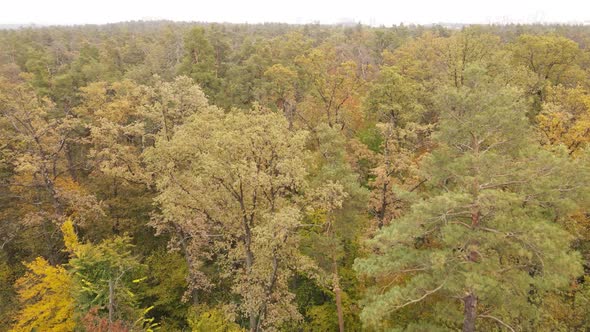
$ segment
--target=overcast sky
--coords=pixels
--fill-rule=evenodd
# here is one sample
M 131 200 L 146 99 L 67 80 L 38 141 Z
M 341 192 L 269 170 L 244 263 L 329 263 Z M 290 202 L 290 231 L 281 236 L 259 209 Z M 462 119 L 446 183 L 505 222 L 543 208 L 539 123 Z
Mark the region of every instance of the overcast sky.
M 352 21 L 375 25 L 387 25 L 403 23 L 510 23 L 567 22 L 590 23 L 590 0 L 415 0 L 282 0 L 113 0 L 0 0 L 0 24 L 26 23 L 49 24 L 60 24 L 107 23 L 133 20 L 164 19 L 183 21 L 194 21 L 247 23 L 274 22 L 299 23 L 319 22 L 328 24 Z

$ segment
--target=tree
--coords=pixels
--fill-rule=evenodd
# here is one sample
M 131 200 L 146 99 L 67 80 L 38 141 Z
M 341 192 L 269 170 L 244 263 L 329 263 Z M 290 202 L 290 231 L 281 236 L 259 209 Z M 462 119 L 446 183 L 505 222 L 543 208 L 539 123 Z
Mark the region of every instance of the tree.
M 13 331 L 29 331 L 33 329 L 64 331 L 73 331 L 77 325 L 78 318 L 100 330 L 99 326 L 107 325 L 108 329 L 117 328 L 123 331 L 136 325 L 150 332 L 154 324 L 144 317 L 149 310 L 139 308 L 133 290 L 133 285 L 142 280 L 133 278 L 137 271 L 142 267 L 137 258 L 131 255 L 130 237 L 117 237 L 106 240 L 97 245 L 80 243 L 71 219 L 67 219 L 61 226 L 64 244 L 71 258 L 68 264 L 52 266 L 48 261 L 40 257 L 26 265 L 28 272 L 15 283 L 22 308 L 17 315 Z M 106 310 L 108 317 L 101 317 Z
M 143 282 L 139 284 L 140 290 L 138 291 L 142 296 L 141 303 L 145 303 L 154 307 L 150 312 L 150 316 L 155 318 L 159 323 L 159 327 L 164 330 L 181 330 L 189 327 L 187 320 L 187 314 L 190 309 L 191 302 L 183 301 L 183 297 L 188 287 L 187 278 L 188 274 L 186 261 L 182 252 L 170 252 L 162 248 L 153 252 L 145 261 L 147 268 L 145 272 L 147 279 Z
M 519 37 L 513 46 L 513 61 L 518 64 L 526 67 L 533 72 L 542 80 L 549 80 L 552 84 L 567 83 L 570 75 L 575 74 L 577 64 L 582 54 L 578 44 L 570 39 L 564 37 L 548 35 L 537 36 L 525 34 Z
M 48 261 L 39 257 L 26 265 L 28 271 L 25 275 L 18 279 L 15 286 L 18 290 L 19 301 L 23 307 L 16 317 L 16 322 L 11 331 L 29 331 L 33 330 L 70 331 L 74 330 L 75 324 L 75 318 L 74 314 L 75 306 L 75 301 L 72 292 L 74 282 L 70 274 L 61 266 L 51 266 Z
M 590 140 L 590 97 L 586 91 L 580 87 L 573 89 L 569 89 L 561 86 L 547 88 L 547 100 L 543 105 L 543 109 L 536 119 L 538 124 L 538 128 L 541 132 L 543 144 L 553 146 L 561 144 L 567 148 L 569 155 L 575 155 L 581 153 Z
M 151 83 L 155 75 L 157 75 L 167 81 L 172 80 L 176 75 L 183 59 L 183 32 L 170 25 L 163 27 L 161 33 L 157 34 L 153 42 L 144 41 L 144 45 L 139 51 L 146 53 L 145 58 L 142 62 L 132 65 L 125 73 L 125 77 L 141 84 L 146 84 Z
M 275 64 L 264 72 L 264 77 L 268 80 L 268 84 L 266 88 L 266 98 L 270 100 L 271 105 L 277 109 L 281 110 L 289 122 L 289 128 L 293 128 L 293 124 L 295 120 L 296 106 L 296 89 L 295 84 L 297 77 L 297 73 L 293 70 L 280 64 Z
M 357 64 L 352 61 L 340 61 L 334 49 L 327 45 L 322 48 L 314 48 L 304 55 L 297 57 L 296 62 L 299 68 L 302 81 L 304 81 L 310 92 L 307 99 L 306 113 L 302 115 L 307 125 L 312 127 L 322 122 L 326 123 L 331 127 L 350 130 L 354 130 L 359 120 L 357 97 L 364 82 L 358 72 Z
M 200 308 L 191 312 L 189 318 L 189 324 L 192 331 L 199 332 L 217 331 L 222 332 L 241 332 L 245 331 L 236 323 L 228 320 L 222 310 L 215 308 L 208 308 Z
M 72 126 L 72 116 L 54 119 L 56 111 L 50 100 L 36 95 L 29 85 L 23 84 L 11 84 L 2 80 L 1 101 L 3 106 L 1 111 L 4 119 L 8 123 L 13 134 L 10 146 L 14 148 L 12 155 L 17 171 L 21 169 L 25 179 L 29 178 L 33 186 L 39 187 L 46 191 L 48 200 L 53 208 L 53 215 L 59 217 L 63 216 L 65 204 L 59 194 L 55 182 L 61 171 L 62 161 L 59 157 Z
M 82 102 L 76 109 L 77 113 L 87 119 L 90 132 L 90 140 L 92 147 L 89 153 L 91 161 L 96 160 L 95 172 L 135 183 L 147 183 L 145 172 L 143 172 L 140 157 L 142 150 L 149 146 L 149 140 L 145 137 L 147 133 L 145 108 L 149 101 L 149 95 L 145 88 L 127 80 L 110 84 L 105 82 L 95 82 L 81 89 Z
M 141 232 L 145 229 L 144 225 L 149 219 L 154 191 L 152 175 L 146 168 L 142 155 L 147 149 L 153 146 L 157 137 L 164 136 L 167 140 L 174 133 L 175 127 L 181 124 L 192 114 L 207 106 L 207 100 L 203 92 L 193 80 L 185 76 L 180 76 L 168 83 L 156 77 L 152 86 L 139 85 L 129 80 L 114 83 L 96 82 L 81 89 L 81 104 L 74 110 L 84 120 L 89 131 L 88 141 L 91 145 L 87 154 L 90 173 L 89 185 L 102 199 L 108 219 L 100 225 L 116 232 Z M 93 232 L 98 233 L 100 227 L 94 227 Z
M 422 83 L 425 82 L 440 80 L 444 72 L 444 65 L 441 60 L 440 54 L 437 50 L 444 39 L 431 31 L 427 31 L 417 38 L 410 40 L 393 51 L 384 50 L 383 57 L 384 64 L 397 67 L 401 75 L 405 77 Z
M 4 144 L 2 156 L 10 174 L 3 185 L 17 199 L 14 203 L 19 205 L 16 218 L 19 224 L 18 230 L 27 232 L 37 230 L 43 240 L 30 244 L 36 246 L 45 245 L 43 251 L 51 264 L 55 264 L 62 258 L 59 249 L 59 240 L 55 235 L 55 226 L 60 224 L 69 216 L 79 221 L 84 220 L 90 221 L 100 219 L 103 214 L 100 204 L 93 195 L 87 192 L 76 179 L 76 173 L 83 165 L 70 163 L 66 150 L 66 144 L 80 140 L 76 132 L 81 126 L 78 120 L 73 114 L 57 109 L 51 101 L 36 94 L 30 85 L 23 83 L 10 83 L 0 79 L 0 97 L 2 124 L 7 131 L 3 138 Z
M 475 63 L 483 64 L 489 61 L 497 50 L 500 43 L 500 38 L 494 35 L 482 33 L 475 28 L 466 28 L 460 32 L 442 40 L 437 49 L 439 55 L 444 65 L 448 80 L 456 87 L 460 87 L 464 84 L 466 68 Z
M 399 74 L 397 68 L 389 66 L 383 66 L 376 80 L 371 85 L 365 104 L 366 111 L 375 119 L 377 128 L 380 132 L 382 139 L 380 150 L 375 162 L 375 166 L 372 170 L 373 179 L 370 184 L 372 190 L 369 205 L 369 209 L 375 217 L 377 228 L 381 228 L 395 218 L 399 216 L 403 207 L 403 201 L 394 193 L 398 187 L 409 189 L 421 184 L 415 171 L 417 158 L 424 150 L 430 129 L 424 116 L 425 112 L 424 106 L 419 102 L 421 86 L 412 82 Z
M 11 264 L 7 258 L 7 253 L 4 251 L 0 253 L 0 293 L 1 297 L 0 304 L 0 312 L 4 313 L 0 317 L 0 323 L 4 326 L 10 326 L 13 317 L 18 308 L 18 300 L 16 291 L 13 286 L 20 271 L 16 267 Z
M 150 328 L 149 320 L 145 321 L 144 316 L 149 310 L 138 308 L 137 300 L 133 290 L 133 285 L 141 282 L 143 278 L 136 278 L 137 272 L 143 268 L 137 257 L 133 256 L 131 238 L 127 236 L 115 237 L 111 239 L 104 240 L 97 245 L 86 243 L 80 243 L 76 234 L 71 220 L 67 220 L 61 227 L 66 249 L 71 256 L 69 263 L 75 284 L 72 288 L 75 292 L 76 304 L 76 310 L 82 313 L 90 313 L 94 310 L 94 315 L 106 313 L 108 327 L 122 324 L 129 328 L 137 324 L 142 327 L 147 322 L 146 328 Z
M 206 36 L 205 30 L 200 27 L 193 27 L 187 34 L 184 41 L 185 54 L 179 69 L 179 74 L 188 76 L 195 80 L 204 90 L 210 98 L 215 97 L 218 91 L 220 83 L 218 76 L 218 66 L 215 65 L 222 59 L 216 56 L 216 51 Z
M 355 310 L 357 280 L 351 270 L 352 260 L 357 254 L 359 237 L 366 225 L 366 218 L 365 214 L 368 195 L 367 190 L 360 185 L 359 177 L 354 171 L 349 163 L 349 156 L 346 152 L 347 139 L 339 129 L 330 127 L 326 124 L 319 124 L 314 134 L 317 144 L 314 148 L 313 159 L 309 177 L 310 189 L 306 195 L 307 209 L 306 219 L 311 226 L 303 232 L 302 251 L 313 260 L 319 268 L 314 279 L 319 288 L 330 295 L 334 306 L 328 306 L 324 303 L 319 303 L 314 307 L 308 309 L 310 315 L 327 312 L 328 322 L 312 322 L 316 324 L 325 324 L 341 331 L 358 329 L 359 325 Z
M 543 106 L 543 110 L 537 117 L 537 128 L 541 135 L 541 143 L 549 150 L 559 154 L 564 148 L 579 170 L 586 170 L 588 154 L 587 144 L 590 134 L 589 100 L 586 92 L 582 87 L 568 88 L 561 85 L 547 88 L 547 99 Z M 585 274 L 578 277 L 569 289 L 557 292 L 548 300 L 549 306 L 548 318 L 556 321 L 560 328 L 572 330 L 587 328 L 590 324 L 584 312 L 590 300 L 590 287 L 587 282 L 590 263 L 589 249 L 590 239 L 590 216 L 587 212 L 589 206 L 580 206 L 578 210 L 572 211 L 564 223 L 567 228 L 572 234 L 576 234 L 576 238 L 573 248 L 581 252 L 584 260 Z
M 227 77 L 224 82 L 224 91 L 227 91 L 225 97 L 215 102 L 215 104 L 221 107 L 228 108 L 234 107 L 245 108 L 251 107 L 253 103 L 259 99 L 258 97 L 264 84 L 265 80 L 264 73 L 273 63 L 273 56 L 269 40 L 262 40 L 246 37 L 241 45 L 240 49 L 236 51 L 234 63 L 227 68 Z
M 186 237 L 176 239 L 186 243 L 189 253 L 199 258 L 201 263 L 193 262 L 188 266 L 194 275 L 203 275 L 199 284 L 192 283 L 192 287 L 206 287 L 208 282 L 200 266 L 204 260 L 215 257 L 214 265 L 220 270 L 217 278 L 229 281 L 231 292 L 237 296 L 235 312 L 246 317 L 251 331 L 279 326 L 288 320 L 297 320 L 301 317 L 291 302 L 293 298 L 287 284 L 293 268 L 300 268 L 306 260 L 298 254 L 298 238 L 296 233 L 300 220 L 300 213 L 295 200 L 305 185 L 305 132 L 289 131 L 285 118 L 281 114 L 266 113 L 262 110 L 222 112 L 212 106 L 196 114 L 184 125 L 178 128 L 170 141 L 160 140 L 146 158 L 157 176 L 157 185 L 160 192 L 157 199 L 164 217 L 155 223 L 159 229 L 174 228 Z
M 415 80 L 426 85 L 428 89 L 432 89 L 437 84 L 448 84 L 459 88 L 464 82 L 465 70 L 475 63 L 493 65 L 494 55 L 498 50 L 500 45 L 500 39 L 496 36 L 484 32 L 476 27 L 470 27 L 454 33 L 449 36 L 445 36 L 428 31 L 417 38 L 402 45 L 396 50 L 392 52 L 386 50 L 383 56 L 386 64 L 397 66 L 404 77 Z
M 582 174 L 577 181 L 561 182 L 576 167 L 564 159 L 544 152 L 530 140 L 530 129 L 517 90 L 504 86 L 481 74 L 481 68 L 469 68 L 465 86 L 458 89 L 444 89 L 440 96 L 441 120 L 436 137 L 438 146 L 422 164 L 422 169 L 430 184 L 430 190 L 414 203 L 410 212 L 383 229 L 371 242 L 375 254 L 356 262 L 356 270 L 377 280 L 377 287 L 368 293 L 361 317 L 368 324 L 390 326 L 396 322 L 386 322 L 394 312 L 414 309 L 412 323 L 404 322 L 406 328 L 421 329 L 457 329 L 462 326 L 463 331 L 475 331 L 476 326 L 491 328 L 491 323 L 508 328 L 536 329 L 536 315 L 546 295 L 555 289 L 565 289 L 581 271 L 579 254 L 568 249 L 572 238 L 557 222 L 567 216 L 568 209 L 580 202 L 576 196 L 584 192 L 588 174 Z
M 512 46 L 512 61 L 515 65 L 526 67 L 536 78 L 525 87 L 529 96 L 533 98 L 533 107 L 531 115 L 534 116 L 538 115 L 541 110 L 541 106 L 546 98 L 546 87 L 552 85 L 565 84 L 571 86 L 575 86 L 574 82 L 578 81 L 585 76 L 584 72 L 579 68 L 578 63 L 582 57 L 582 52 L 576 42 L 564 37 L 547 35 L 537 36 L 525 34 L 520 36 Z

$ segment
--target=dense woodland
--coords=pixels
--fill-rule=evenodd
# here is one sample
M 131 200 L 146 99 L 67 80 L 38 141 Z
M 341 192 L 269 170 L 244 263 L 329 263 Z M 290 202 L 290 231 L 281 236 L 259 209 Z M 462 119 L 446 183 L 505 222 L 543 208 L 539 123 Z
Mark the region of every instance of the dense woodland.
M 474 26 L 452 29 L 441 26 L 401 26 L 387 27 L 265 24 L 258 25 L 133 22 L 114 25 L 0 29 L 0 331 L 590 331 L 590 26 Z

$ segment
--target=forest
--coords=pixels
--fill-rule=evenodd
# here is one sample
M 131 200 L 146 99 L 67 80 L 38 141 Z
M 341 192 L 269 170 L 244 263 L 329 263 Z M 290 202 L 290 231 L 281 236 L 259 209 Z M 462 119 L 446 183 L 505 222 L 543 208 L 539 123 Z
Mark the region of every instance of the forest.
M 33 27 L 0 30 L 0 331 L 204 331 L 235 332 L 284 331 L 590 331 L 590 25 L 369 26 L 363 25 L 213 24 L 164 21 L 135 21 L 115 24 Z

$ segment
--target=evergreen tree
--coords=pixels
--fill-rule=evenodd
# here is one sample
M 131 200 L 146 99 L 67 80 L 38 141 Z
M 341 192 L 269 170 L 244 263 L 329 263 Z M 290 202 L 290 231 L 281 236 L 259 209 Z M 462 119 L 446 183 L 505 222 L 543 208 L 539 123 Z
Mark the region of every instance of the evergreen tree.
M 532 139 L 533 135 L 520 100 L 520 91 L 494 83 L 479 67 L 467 69 L 463 87 L 443 89 L 440 96 L 441 118 L 439 130 L 435 137 L 438 145 L 421 166 L 431 188 L 414 203 L 410 212 L 381 231 L 371 242 L 375 254 L 356 262 L 356 270 L 377 280 L 377 286 L 367 294 L 366 304 L 361 317 L 367 324 L 404 327 L 410 330 L 455 330 L 461 327 L 466 332 L 496 324 L 512 330 L 516 327 L 526 330 L 536 330 L 545 295 L 554 289 L 568 286 L 582 271 L 579 254 L 568 249 L 572 238 L 558 223 L 577 202 L 576 198 L 587 182 L 587 174 L 576 170 L 568 160 L 542 151 Z M 400 325 L 388 321 L 394 312 L 413 309 L 413 319 Z M 572 179 L 574 171 L 578 173 L 576 180 Z M 571 180 L 564 181 L 566 173 Z
M 217 65 L 219 61 L 216 56 L 216 50 L 211 44 L 207 37 L 203 28 L 199 27 L 195 27 L 186 35 L 184 44 L 185 54 L 182 62 L 179 68 L 179 74 L 188 76 L 192 78 L 201 85 L 205 92 L 210 98 L 214 97 L 218 91 L 220 83 L 218 76 L 219 70 Z

